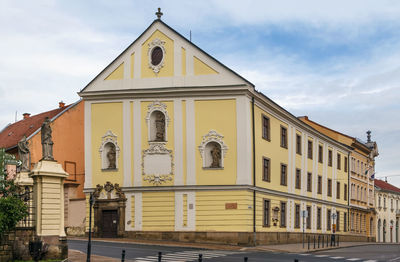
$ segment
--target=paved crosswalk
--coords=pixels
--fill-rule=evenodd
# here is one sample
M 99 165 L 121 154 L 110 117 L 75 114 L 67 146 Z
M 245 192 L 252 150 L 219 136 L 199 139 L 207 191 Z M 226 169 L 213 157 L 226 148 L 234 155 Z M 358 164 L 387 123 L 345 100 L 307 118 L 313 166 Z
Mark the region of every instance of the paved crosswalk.
M 199 254 L 202 254 L 203 259 L 221 257 L 240 253 L 238 252 L 230 251 L 208 250 L 203 250 L 199 251 L 197 250 L 195 251 L 187 251 L 168 253 L 162 254 L 162 261 L 165 262 L 183 262 L 198 261 L 199 257 Z M 132 261 L 139 262 L 143 262 L 158 261 L 158 256 L 145 256 L 147 257 L 136 258 Z
M 378 260 L 367 260 L 360 258 L 346 258 L 341 256 L 337 256 L 321 255 L 312 255 L 309 253 L 305 253 L 303 254 L 299 254 L 297 255 L 304 256 L 310 256 L 310 255 L 314 257 L 321 258 L 325 258 L 329 259 L 338 260 L 352 261 L 369 262 L 378 262 Z

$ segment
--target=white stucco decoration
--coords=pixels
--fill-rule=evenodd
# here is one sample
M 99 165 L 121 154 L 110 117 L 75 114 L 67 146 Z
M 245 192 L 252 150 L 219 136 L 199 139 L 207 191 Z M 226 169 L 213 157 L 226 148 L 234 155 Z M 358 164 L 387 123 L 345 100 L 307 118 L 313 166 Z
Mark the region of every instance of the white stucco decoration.
M 113 144 L 115 146 L 116 156 L 115 165 L 116 163 L 116 169 L 118 169 L 118 161 L 119 157 L 120 149 L 117 142 L 117 136 L 113 134 L 111 130 L 108 130 L 102 137 L 102 141 L 101 145 L 99 149 L 100 156 L 102 161 L 102 169 L 108 169 L 108 165 L 107 152 L 108 152 L 107 147 L 109 143 Z
M 165 142 L 150 142 L 150 147 L 147 149 L 142 151 L 142 175 L 144 176 L 144 180 L 152 183 L 155 185 L 159 185 L 167 181 L 171 181 L 173 176 L 174 168 L 173 157 L 172 150 L 165 149 Z
M 227 153 L 228 149 L 226 145 L 223 140 L 224 136 L 220 135 L 220 134 L 213 130 L 210 130 L 207 134 L 203 136 L 201 144 L 198 147 L 201 156 L 203 160 L 203 168 L 209 168 L 212 162 L 211 152 L 212 148 L 209 146 L 214 143 L 219 144 L 221 151 L 221 160 L 220 164 L 222 169 L 224 166 L 224 159 Z
M 148 106 L 148 111 L 145 119 L 148 127 L 148 141 L 154 141 L 155 143 L 155 133 L 156 129 L 155 122 L 155 117 L 153 113 L 156 111 L 158 111 L 164 114 L 165 120 L 165 140 L 166 142 L 168 137 L 167 134 L 167 128 L 169 124 L 170 120 L 167 110 L 167 105 L 159 101 L 155 101 L 149 105 Z M 160 143 L 164 143 L 162 142 L 157 142 Z
M 153 72 L 157 74 L 161 69 L 164 65 L 164 60 L 166 52 L 165 47 L 164 49 L 165 42 L 157 38 L 156 37 L 153 41 L 148 44 L 149 48 L 148 49 L 148 57 L 149 69 L 150 67 L 153 71 Z M 161 61 L 157 65 L 153 65 L 152 63 L 152 59 L 151 57 L 153 49 L 157 47 L 160 47 L 162 51 L 162 57 Z

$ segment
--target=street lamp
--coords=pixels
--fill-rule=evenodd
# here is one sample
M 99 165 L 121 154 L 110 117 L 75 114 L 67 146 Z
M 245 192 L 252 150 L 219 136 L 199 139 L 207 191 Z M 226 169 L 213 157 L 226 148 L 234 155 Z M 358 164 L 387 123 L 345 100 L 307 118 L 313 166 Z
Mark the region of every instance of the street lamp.
M 90 262 L 91 252 L 91 230 L 92 212 L 92 207 L 94 203 L 93 193 L 90 193 L 89 206 L 89 231 L 88 238 L 87 255 L 87 262 Z

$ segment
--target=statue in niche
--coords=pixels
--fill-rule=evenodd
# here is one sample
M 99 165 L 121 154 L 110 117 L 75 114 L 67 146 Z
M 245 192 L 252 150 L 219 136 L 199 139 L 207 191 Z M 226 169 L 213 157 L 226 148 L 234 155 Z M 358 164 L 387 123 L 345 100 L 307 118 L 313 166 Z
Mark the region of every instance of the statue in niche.
M 21 166 L 21 171 L 29 172 L 30 170 L 30 153 L 28 141 L 26 140 L 26 136 L 24 135 L 22 139 L 18 142 L 18 151 L 19 157 L 22 163 Z
M 217 168 L 221 167 L 220 164 L 221 154 L 221 150 L 219 146 L 217 145 L 215 145 L 213 149 L 210 151 L 212 158 L 212 162 L 210 167 L 213 168 Z
M 158 112 L 155 113 L 156 115 L 155 125 L 156 129 L 156 134 L 155 141 L 165 141 L 165 118 L 164 114 L 158 111 Z
M 109 163 L 108 168 L 109 169 L 116 169 L 116 153 L 115 146 L 113 145 L 111 145 L 109 151 L 107 153 L 107 158 Z
M 54 160 L 53 154 L 53 150 L 52 131 L 50 125 L 50 118 L 46 117 L 41 127 L 41 133 L 42 153 L 42 160 Z

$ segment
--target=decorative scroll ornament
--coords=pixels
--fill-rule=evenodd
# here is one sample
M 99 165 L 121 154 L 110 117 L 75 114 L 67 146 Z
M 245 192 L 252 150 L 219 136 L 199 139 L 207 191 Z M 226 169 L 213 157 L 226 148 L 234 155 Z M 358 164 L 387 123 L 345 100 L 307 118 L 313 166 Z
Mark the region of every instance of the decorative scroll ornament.
M 147 115 L 145 119 L 147 124 L 148 130 L 148 137 L 149 141 L 162 143 L 167 141 L 168 133 L 168 126 L 170 122 L 170 118 L 167 111 L 167 105 L 159 101 L 155 101 L 148 105 Z M 157 119 L 157 115 L 161 115 L 161 119 Z M 158 134 L 160 131 L 161 135 Z
M 223 141 L 224 136 L 221 135 L 216 132 L 217 131 L 212 130 L 210 132 L 203 136 L 202 142 L 198 148 L 202 156 L 204 153 L 205 146 L 210 142 L 215 142 L 219 144 L 220 144 L 222 153 L 222 158 L 224 158 L 227 152 L 228 148 Z
M 148 149 L 142 151 L 142 169 L 143 179 L 155 185 L 160 185 L 168 181 L 172 181 L 172 177 L 174 172 L 174 166 L 172 150 L 165 148 L 166 142 L 149 142 L 150 146 Z
M 108 180 L 104 186 L 102 186 L 99 184 L 97 185 L 93 195 L 95 199 L 115 199 L 126 200 L 125 195 L 118 183 L 114 184 L 110 183 Z
M 224 142 L 223 140 L 224 136 L 220 135 L 220 134 L 213 130 L 210 130 L 207 134 L 202 137 L 202 141 L 200 145 L 198 147 L 200 153 L 203 160 L 203 167 L 210 167 L 207 164 L 206 148 L 208 143 L 213 142 L 219 144 L 221 152 L 220 167 L 223 168 L 223 162 L 228 150 L 228 148 Z
M 164 60 L 166 52 L 165 47 L 164 49 L 165 42 L 157 38 L 156 37 L 153 41 L 148 44 L 149 47 L 148 52 L 148 56 L 149 68 L 151 68 L 152 69 L 154 73 L 158 74 L 161 69 L 164 65 Z M 153 56 L 153 51 L 157 50 L 158 52 L 160 48 L 161 52 L 161 58 L 159 62 L 158 63 L 154 63 L 152 56 Z
M 167 105 L 159 101 L 155 101 L 149 105 L 148 106 L 148 111 L 145 119 L 148 125 L 149 128 L 150 124 L 150 118 L 151 114 L 155 111 L 159 111 L 163 113 L 165 115 L 165 119 L 166 125 L 167 127 L 169 125 L 170 119 L 168 115 L 167 109 Z
M 154 184 L 152 185 L 161 185 L 161 184 L 166 182 L 167 181 L 172 181 L 172 179 L 171 175 L 146 175 L 144 178 L 144 180 L 149 182 L 152 183 Z

